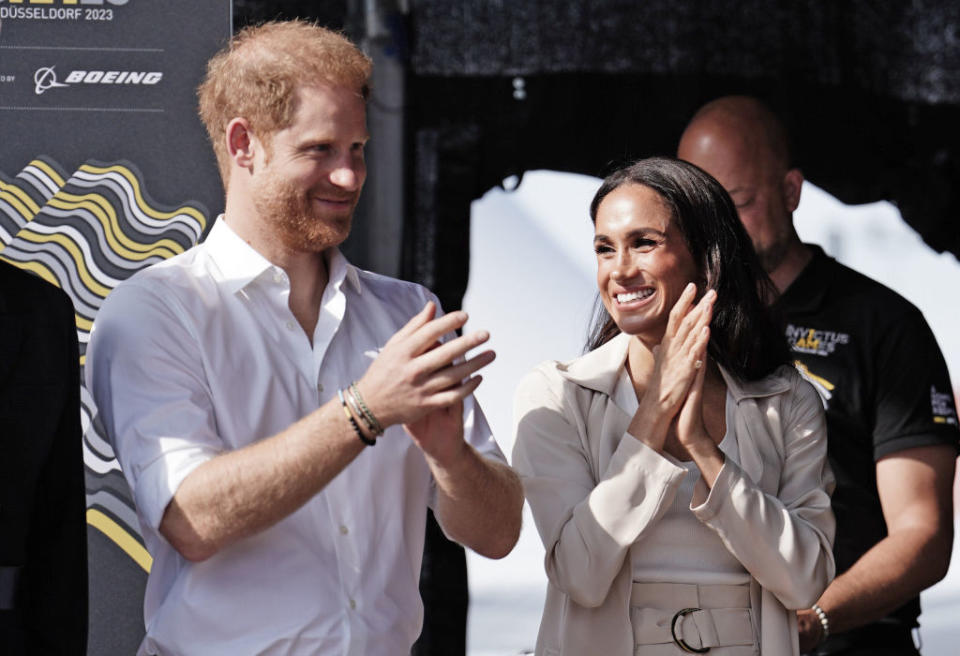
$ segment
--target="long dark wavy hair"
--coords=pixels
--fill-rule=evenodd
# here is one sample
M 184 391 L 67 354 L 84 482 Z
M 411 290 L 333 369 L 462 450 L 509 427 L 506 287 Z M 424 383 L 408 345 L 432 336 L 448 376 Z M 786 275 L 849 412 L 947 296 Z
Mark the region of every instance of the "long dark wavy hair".
M 770 374 L 776 367 L 789 361 L 789 353 L 780 324 L 764 300 L 775 298 L 776 291 L 762 267 L 730 197 L 717 181 L 695 165 L 674 158 L 655 157 L 641 160 L 616 170 L 605 178 L 590 205 L 591 220 L 595 223 L 598 208 L 606 196 L 625 183 L 643 185 L 655 191 L 668 207 L 700 274 L 698 297 L 712 287 L 717 293 L 710 329 L 709 356 L 741 380 L 756 380 Z M 600 302 L 590 333 L 588 350 L 595 349 L 619 334 L 620 330 Z

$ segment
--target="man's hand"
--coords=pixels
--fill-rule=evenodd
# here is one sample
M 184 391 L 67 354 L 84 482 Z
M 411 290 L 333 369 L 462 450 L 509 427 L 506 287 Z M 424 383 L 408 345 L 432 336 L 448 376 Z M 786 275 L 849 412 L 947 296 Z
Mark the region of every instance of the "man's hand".
M 391 338 L 357 384 L 370 410 L 384 427 L 400 423 L 420 427 L 419 420 L 428 414 L 460 403 L 476 389 L 482 379 L 472 374 L 493 361 L 495 354 L 491 351 L 485 351 L 462 362 L 456 362 L 470 350 L 489 340 L 487 331 L 479 331 L 458 337 L 438 346 L 439 340 L 445 335 L 462 327 L 467 320 L 467 314 L 459 310 L 434 320 L 436 305 L 429 301 L 425 307 Z M 423 427 L 446 425 L 443 414 L 429 420 Z
M 494 360 L 495 355 L 491 350 L 462 361 L 467 352 L 489 340 L 488 332 L 480 330 L 440 344 L 443 336 L 462 327 L 468 318 L 465 312 L 455 312 L 434 320 L 436 306 L 431 302 L 392 337 L 357 385 L 371 410 L 384 426 L 403 423 L 407 432 L 424 454 L 436 483 L 437 496 L 435 513 L 447 536 L 487 557 L 500 558 L 509 553 L 519 537 L 523 499 L 522 486 L 517 476 L 508 466 L 484 458 L 464 440 L 463 400 L 473 392 L 482 379 L 474 373 Z

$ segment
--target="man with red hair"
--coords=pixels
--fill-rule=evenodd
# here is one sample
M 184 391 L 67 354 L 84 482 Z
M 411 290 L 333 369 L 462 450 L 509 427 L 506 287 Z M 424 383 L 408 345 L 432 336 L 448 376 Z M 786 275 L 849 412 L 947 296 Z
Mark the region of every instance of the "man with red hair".
M 212 60 L 200 91 L 200 111 L 215 149 L 226 190 L 226 209 L 202 245 L 133 276 L 115 290 L 100 309 L 88 352 L 87 371 L 103 421 L 134 495 L 145 541 L 154 560 L 145 599 L 146 636 L 139 654 L 407 654 L 420 631 L 423 611 L 417 588 L 428 504 L 448 536 L 486 556 L 498 558 L 510 552 L 519 535 L 522 492 L 518 478 L 506 464 L 472 395 L 481 379 L 473 374 L 493 360 L 492 351 L 466 356 L 489 338 L 484 331 L 455 336 L 468 317 L 460 311 L 441 316 L 434 296 L 423 287 L 358 270 L 336 248 L 346 239 L 364 180 L 365 108 L 370 61 L 351 43 L 336 33 L 300 21 L 246 29 Z

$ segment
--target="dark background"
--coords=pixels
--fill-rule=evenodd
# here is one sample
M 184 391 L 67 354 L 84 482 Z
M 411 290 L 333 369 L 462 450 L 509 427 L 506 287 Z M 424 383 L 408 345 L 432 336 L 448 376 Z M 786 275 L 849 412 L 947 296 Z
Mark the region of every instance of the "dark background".
M 470 202 L 507 177 L 542 167 L 601 176 L 617 162 L 655 154 L 672 154 L 685 122 L 701 104 L 722 94 L 743 93 L 761 96 L 781 114 L 793 135 L 797 162 L 807 178 L 848 204 L 891 200 L 932 248 L 960 255 L 958 184 L 960 175 L 960 3 L 938 0 L 894 1 L 748 0 L 732 3 L 715 0 L 583 0 L 528 0 L 518 3 L 483 0 L 380 1 L 380 10 L 392 17 L 392 47 L 406 69 L 404 173 L 408 191 L 403 216 L 401 275 L 431 285 L 448 308 L 458 306 L 466 283 Z M 272 2 L 235 0 L 235 26 L 277 17 L 309 17 L 359 38 L 364 28 L 363 3 L 350 0 Z M 522 78 L 524 99 L 514 98 L 514 78 Z

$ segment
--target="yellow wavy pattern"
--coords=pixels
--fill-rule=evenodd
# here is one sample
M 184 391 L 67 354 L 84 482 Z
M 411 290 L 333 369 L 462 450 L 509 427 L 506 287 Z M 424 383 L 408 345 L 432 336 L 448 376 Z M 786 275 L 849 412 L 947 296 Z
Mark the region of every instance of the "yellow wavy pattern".
M 139 208 L 146 214 L 158 219 L 169 219 L 179 215 L 186 214 L 197 220 L 202 229 L 206 229 L 206 218 L 203 213 L 192 207 L 183 207 L 171 212 L 162 212 L 155 209 L 143 200 L 138 180 L 134 174 L 124 166 L 116 165 L 105 167 L 99 167 L 84 163 L 80 168 L 83 172 L 102 175 L 113 172 L 121 175 L 126 178 L 132 188 Z
M 63 187 L 66 181 L 59 175 L 59 173 L 45 162 L 38 159 L 31 161 L 30 166 L 34 166 L 44 172 L 54 183 L 58 188 Z
M 128 274 L 141 269 L 152 259 L 166 259 L 183 252 L 193 240 L 188 236 L 191 231 L 198 237 L 207 228 L 208 219 L 201 209 L 185 205 L 166 212 L 152 207 L 145 198 L 140 179 L 134 169 L 122 164 L 104 165 L 83 164 L 69 181 L 47 162 L 36 158 L 28 166 L 35 167 L 31 175 L 42 180 L 47 192 L 56 190 L 45 204 L 38 204 L 24 187 L 0 181 L 0 200 L 24 219 L 24 224 L 7 247 L 15 247 L 0 258 L 22 269 L 30 271 L 62 289 L 77 283 L 101 300 L 109 294 L 114 285 L 103 249 L 122 258 Z M 146 572 L 152 568 L 152 559 L 137 538 L 137 526 L 129 526 L 94 507 L 87 510 L 87 523 L 101 532 Z M 78 290 L 68 289 L 76 305 L 75 320 L 79 332 L 89 334 L 99 303 L 78 294 Z M 32 258 L 31 253 L 36 247 L 18 248 L 17 244 L 27 245 L 56 245 L 58 266 L 71 271 L 67 279 L 59 280 L 49 265 Z M 168 221 L 190 227 L 184 240 L 170 239 L 171 231 L 153 236 L 143 223 L 145 219 L 162 223 Z M 85 243 L 87 232 L 80 235 L 63 231 L 56 227 L 65 219 L 64 225 L 76 225 L 76 221 L 86 224 L 98 234 L 93 243 Z M 126 202 L 135 206 L 131 217 L 124 216 L 123 206 Z M 104 186 L 106 176 L 114 177 L 109 190 Z M 85 366 L 85 357 L 81 354 L 80 364 Z M 46 207 L 53 211 L 49 216 L 45 212 Z
M 148 574 L 152 566 L 153 559 L 144 547 L 121 526 L 104 513 L 94 508 L 89 508 L 86 515 L 88 524 L 98 529 L 116 544 Z
M 16 210 L 27 221 L 31 220 L 36 213 L 41 209 L 32 198 L 23 190 L 16 185 L 5 183 L 0 179 L 0 198 L 10 203 Z
M 181 245 L 171 239 L 162 239 L 152 243 L 141 243 L 128 238 L 121 228 L 116 210 L 111 203 L 100 194 L 92 193 L 79 196 L 61 191 L 47 203 L 52 207 L 67 211 L 77 209 L 87 210 L 97 218 L 103 228 L 104 235 L 112 251 L 128 260 L 141 261 L 152 256 L 159 256 L 165 259 L 185 251 Z M 29 239 L 30 235 L 23 235 Z

